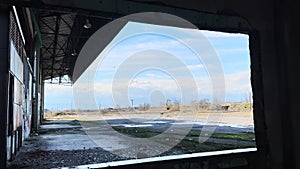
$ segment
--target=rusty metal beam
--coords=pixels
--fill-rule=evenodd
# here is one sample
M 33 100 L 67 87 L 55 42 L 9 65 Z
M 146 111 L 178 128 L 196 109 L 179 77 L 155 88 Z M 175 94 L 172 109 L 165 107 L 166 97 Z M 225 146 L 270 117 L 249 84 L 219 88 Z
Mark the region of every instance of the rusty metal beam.
M 90 37 L 88 36 L 73 35 L 60 33 L 57 35 L 65 37 L 71 37 L 78 38 L 87 39 Z M 42 36 L 43 34 L 46 35 L 53 35 L 54 37 L 55 33 L 41 32 Z
M 55 31 L 54 46 L 52 58 L 52 71 L 51 76 L 53 77 L 54 68 L 54 64 L 56 52 L 56 50 L 58 46 L 58 36 L 60 21 L 60 16 L 61 18 L 60 14 L 57 14 L 56 19 L 56 26 Z

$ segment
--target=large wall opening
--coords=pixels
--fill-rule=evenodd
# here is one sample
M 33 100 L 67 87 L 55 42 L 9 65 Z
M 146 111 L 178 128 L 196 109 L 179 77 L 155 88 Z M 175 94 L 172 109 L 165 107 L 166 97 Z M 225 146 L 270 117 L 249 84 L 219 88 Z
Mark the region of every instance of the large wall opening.
M 82 126 L 83 130 L 71 132 L 65 137 L 62 132 L 61 140 L 67 141 L 73 138 L 71 146 L 65 145 L 53 145 L 65 150 L 96 151 L 94 163 L 118 161 L 129 159 L 150 159 L 154 157 L 171 158 L 177 157 L 182 158 L 187 154 L 201 155 L 206 152 L 214 152 L 218 154 L 234 152 L 256 151 L 253 116 L 252 92 L 250 80 L 250 67 L 249 38 L 248 34 L 227 33 L 221 32 L 161 26 L 133 22 L 129 22 L 97 58 L 100 62 L 90 71 L 85 71 L 73 87 L 83 79 L 80 90 L 81 99 L 79 105 L 74 104 L 72 92 L 72 87 L 53 84 L 45 84 L 45 118 L 50 127 L 66 120 L 68 126 Z M 93 90 L 95 105 L 91 104 L 89 96 L 84 94 L 89 90 Z M 223 79 L 223 83 L 214 84 L 213 76 Z M 209 57 L 214 57 L 217 61 L 216 66 L 210 62 Z M 192 44 L 200 49 L 190 49 L 187 44 Z M 60 124 L 59 130 L 67 126 Z M 223 91 L 215 90 L 222 87 Z M 200 55 L 195 50 L 201 50 Z M 220 74 L 211 71 L 216 70 Z M 104 156 L 108 158 L 98 158 Z

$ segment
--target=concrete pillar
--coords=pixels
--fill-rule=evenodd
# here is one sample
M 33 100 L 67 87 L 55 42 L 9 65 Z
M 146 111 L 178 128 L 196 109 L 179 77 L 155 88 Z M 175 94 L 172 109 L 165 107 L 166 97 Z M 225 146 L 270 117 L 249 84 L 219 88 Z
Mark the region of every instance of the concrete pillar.
M 8 51 L 9 45 L 9 7 L 5 5 L 0 5 L 0 59 L 0 78 L 1 76 L 0 85 L 0 152 L 0 168 L 6 168 L 7 146 L 7 123 L 8 103 L 8 96 L 9 74 L 9 49 Z
M 44 82 L 41 78 L 41 92 L 40 90 L 41 94 L 40 97 L 41 95 L 40 101 L 41 99 L 40 114 L 40 124 L 42 124 L 42 122 L 44 119 L 44 89 L 45 91 L 44 86 Z
M 33 77 L 34 84 L 33 88 L 34 92 L 33 99 L 33 106 L 32 123 L 32 131 L 34 132 L 38 132 L 39 123 L 40 115 L 40 110 L 39 112 L 40 106 L 39 107 L 40 98 L 39 94 L 40 88 L 40 82 L 39 84 L 40 78 L 40 50 L 39 45 L 36 37 L 35 41 L 36 41 L 35 45 L 34 60 L 34 79 Z

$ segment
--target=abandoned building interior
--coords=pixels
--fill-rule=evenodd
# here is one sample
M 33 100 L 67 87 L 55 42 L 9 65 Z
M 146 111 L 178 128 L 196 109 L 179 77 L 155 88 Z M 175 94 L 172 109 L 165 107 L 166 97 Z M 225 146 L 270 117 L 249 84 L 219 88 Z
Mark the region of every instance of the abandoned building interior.
M 299 105 L 300 85 L 298 75 L 299 60 L 298 45 L 300 15 L 298 11 L 298 2 L 291 0 L 242 0 L 221 0 L 217 1 L 205 0 L 90 0 L 1 0 L 0 5 L 0 111 L 0 168 L 6 169 L 22 148 L 27 139 L 38 133 L 44 118 L 45 81 L 62 84 L 65 77 L 69 77 L 71 83 L 75 82 L 93 60 L 84 62 L 85 58 L 78 58 L 79 53 L 92 35 L 101 27 L 121 17 L 142 12 L 159 12 L 169 14 L 183 18 L 202 30 L 207 30 L 231 33 L 243 33 L 249 36 L 251 83 L 253 95 L 253 115 L 256 147 L 255 151 L 246 151 L 200 156 L 190 156 L 165 160 L 152 160 L 115 166 L 113 168 L 189 168 L 214 169 L 218 168 L 247 169 L 300 169 L 300 128 Z M 153 20 L 140 20 L 140 18 L 131 18 L 131 21 L 168 26 L 185 27 L 179 23 L 162 20 L 165 18 L 157 18 Z M 111 41 L 124 25 L 111 29 L 111 34 L 103 35 L 98 53 L 102 51 Z M 75 70 L 75 62 L 84 63 Z

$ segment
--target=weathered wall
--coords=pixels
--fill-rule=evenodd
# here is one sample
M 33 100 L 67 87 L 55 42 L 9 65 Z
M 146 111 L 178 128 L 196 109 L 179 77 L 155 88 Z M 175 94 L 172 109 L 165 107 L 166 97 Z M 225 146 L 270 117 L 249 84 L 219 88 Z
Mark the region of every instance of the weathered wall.
M 0 22 L 1 27 L 0 31 L 1 37 L 0 54 L 1 58 L 0 65 L 0 78 L 1 76 L 0 85 L 0 116 L 1 114 L 0 123 L 0 132 L 1 142 L 0 147 L 1 151 L 0 156 L 0 168 L 6 168 L 6 161 L 11 159 L 17 152 L 22 145 L 24 140 L 29 136 L 31 121 L 31 108 L 31 79 L 30 81 L 31 71 L 27 62 L 24 46 L 16 20 L 16 18 L 11 7 L 1 5 L 0 8 Z

